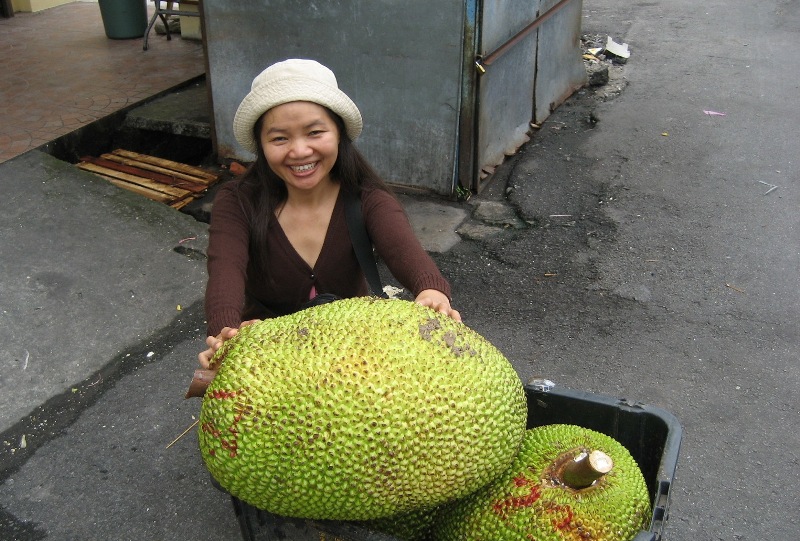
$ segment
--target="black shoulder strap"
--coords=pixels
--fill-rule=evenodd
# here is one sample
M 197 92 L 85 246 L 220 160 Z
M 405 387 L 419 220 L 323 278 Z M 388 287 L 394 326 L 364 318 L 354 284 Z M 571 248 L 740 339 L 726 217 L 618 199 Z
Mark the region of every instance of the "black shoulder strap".
M 389 297 L 383 290 L 371 243 L 364 223 L 360 198 L 347 190 L 344 195 L 346 221 L 348 229 L 355 252 L 373 295 L 385 298 Z

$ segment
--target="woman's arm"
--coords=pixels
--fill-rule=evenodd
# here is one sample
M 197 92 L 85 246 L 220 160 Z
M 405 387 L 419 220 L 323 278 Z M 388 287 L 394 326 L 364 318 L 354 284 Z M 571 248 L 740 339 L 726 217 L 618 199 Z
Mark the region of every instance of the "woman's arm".
M 381 257 L 386 263 L 393 276 L 412 292 L 417 302 L 461 321 L 460 313 L 451 307 L 451 289 L 449 284 L 417 238 L 402 206 L 394 196 L 381 190 L 365 190 L 362 194 L 362 208 L 366 226 L 372 241 Z
M 249 257 L 249 225 L 238 198 L 238 193 L 233 183 L 219 190 L 213 204 L 207 255 L 208 281 L 205 294 L 205 309 L 209 336 L 216 337 L 224 327 L 237 328 L 241 322 L 241 313 L 244 305 L 246 276 Z

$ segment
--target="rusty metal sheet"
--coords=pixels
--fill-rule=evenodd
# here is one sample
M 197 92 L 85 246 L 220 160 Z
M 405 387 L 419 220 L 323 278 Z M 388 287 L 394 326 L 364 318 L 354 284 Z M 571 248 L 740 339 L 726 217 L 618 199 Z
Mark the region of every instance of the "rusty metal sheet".
M 532 115 L 534 84 L 536 72 L 536 32 L 525 37 L 506 53 L 486 68 L 486 72 L 478 78 L 478 111 L 477 176 L 473 180 L 473 187 L 477 187 L 482 170 L 491 170 L 526 141 Z M 481 30 L 481 54 L 487 54 L 501 46 L 536 18 L 539 10 L 539 0 L 509 0 L 505 2 L 485 2 L 483 8 Z
M 540 123 L 546 119 L 553 110 L 586 82 L 586 72 L 581 55 L 580 38 L 581 34 L 582 0 L 571 0 L 562 7 L 550 18 L 541 25 L 539 29 L 537 63 L 537 76 L 535 86 L 535 98 L 534 121 Z M 542 0 L 541 9 L 543 13 L 560 2 L 559 0 Z

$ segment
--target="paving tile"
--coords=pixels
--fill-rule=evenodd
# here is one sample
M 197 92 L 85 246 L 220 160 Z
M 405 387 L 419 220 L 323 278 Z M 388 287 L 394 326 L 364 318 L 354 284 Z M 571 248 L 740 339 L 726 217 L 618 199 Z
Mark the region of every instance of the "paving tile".
M 5 161 L 101 118 L 203 74 L 205 67 L 202 45 L 199 41 L 176 39 L 169 41 L 151 31 L 148 52 L 142 51 L 142 39 L 110 40 L 105 35 L 97 3 L 75 2 L 36 13 L 17 13 L 14 17 L 0 20 L 0 48 L 4 53 L 0 58 L 0 125 L 0 162 Z

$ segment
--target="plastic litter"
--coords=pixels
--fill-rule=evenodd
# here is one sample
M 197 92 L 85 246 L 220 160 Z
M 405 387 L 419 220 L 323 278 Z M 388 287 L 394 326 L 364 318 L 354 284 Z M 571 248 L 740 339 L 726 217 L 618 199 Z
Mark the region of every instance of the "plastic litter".
M 528 381 L 528 386 L 539 392 L 549 392 L 556 386 L 555 382 L 548 379 L 542 378 L 533 378 Z
M 606 43 L 605 48 L 606 52 L 615 56 L 626 59 L 630 58 L 630 52 L 628 44 L 624 43 L 620 44 L 616 42 L 609 36 Z

